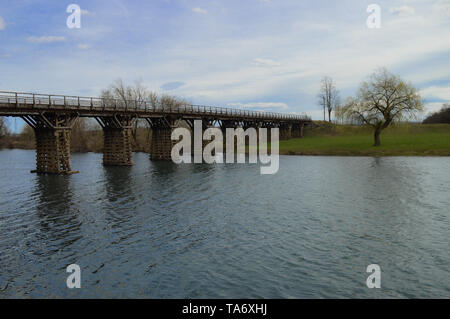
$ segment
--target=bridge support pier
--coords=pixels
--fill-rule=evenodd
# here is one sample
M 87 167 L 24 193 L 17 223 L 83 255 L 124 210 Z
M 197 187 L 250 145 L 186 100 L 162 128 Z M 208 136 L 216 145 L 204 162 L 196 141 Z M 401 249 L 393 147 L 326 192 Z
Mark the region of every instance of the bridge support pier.
M 96 119 L 102 127 L 104 135 L 103 161 L 103 165 L 108 166 L 133 166 L 132 153 L 132 147 L 131 143 L 132 137 L 132 124 L 135 118 L 128 116 L 115 115 L 108 117 L 96 117 Z
M 79 173 L 72 170 L 70 159 L 70 131 L 78 115 L 74 114 L 66 114 L 44 113 L 37 115 L 28 115 L 22 116 L 22 119 L 34 129 L 36 144 L 36 170 L 30 171 L 34 173 L 61 174 L 68 174 Z
M 244 125 L 241 121 L 231 120 L 223 120 L 219 122 L 220 126 L 221 131 L 222 129 L 223 139 L 223 153 L 226 154 L 228 153 L 227 146 L 227 135 L 226 131 L 228 127 L 229 128 L 235 129 L 240 128 L 244 129 Z M 234 143 L 233 141 L 234 146 L 234 150 L 233 151 L 236 156 L 237 150 L 238 152 L 237 141 L 237 137 L 234 137 Z
M 271 143 L 271 129 L 275 127 L 274 124 L 270 123 L 266 123 L 265 122 L 261 123 L 258 129 L 258 143 L 260 140 L 260 134 L 259 130 L 264 128 L 265 130 L 266 128 L 266 141 L 267 143 Z
M 304 123 L 299 123 L 301 124 L 294 124 L 292 127 L 292 137 L 295 138 L 303 138 L 304 136 Z
M 280 129 L 279 136 L 280 140 L 287 140 L 292 138 L 292 124 L 281 124 L 279 128 Z
M 152 129 L 152 137 L 150 149 L 150 160 L 171 160 L 171 151 L 176 142 L 171 140 L 171 136 L 172 132 L 178 125 L 178 120 L 168 117 L 164 117 L 160 118 L 146 118 Z
M 203 136 L 205 132 L 208 128 L 214 128 L 215 126 L 214 122 L 215 123 L 214 119 L 186 119 L 185 121 L 188 125 L 191 131 L 191 153 L 193 157 L 196 151 L 195 146 L 195 121 L 200 121 L 202 122 L 201 129 L 201 149 L 197 150 L 202 153 L 202 159 L 203 157 L 203 152 L 205 148 L 208 144 L 212 142 L 213 141 L 203 140 Z

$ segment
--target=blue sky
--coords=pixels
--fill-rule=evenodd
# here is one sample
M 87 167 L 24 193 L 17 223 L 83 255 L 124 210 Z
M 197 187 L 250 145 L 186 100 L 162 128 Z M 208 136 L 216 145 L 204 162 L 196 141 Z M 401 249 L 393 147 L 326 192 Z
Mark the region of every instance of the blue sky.
M 339 1 L 307 0 L 224 0 L 78 1 L 0 0 L 0 90 L 40 92 L 58 94 L 95 96 L 118 77 L 130 83 L 140 78 L 149 89 L 183 97 L 192 103 L 294 113 L 306 113 L 319 120 L 322 115 L 316 99 L 321 77 L 327 75 L 333 78 L 343 98 L 354 93 L 360 83 L 376 68 L 382 66 L 411 82 L 421 90 L 428 112 L 439 109 L 443 102 L 450 102 L 450 0 Z M 72 3 L 78 4 L 83 11 L 80 29 L 70 29 L 66 26 L 67 6 Z M 370 29 L 366 27 L 367 5 L 377 3 L 381 8 L 381 29 Z

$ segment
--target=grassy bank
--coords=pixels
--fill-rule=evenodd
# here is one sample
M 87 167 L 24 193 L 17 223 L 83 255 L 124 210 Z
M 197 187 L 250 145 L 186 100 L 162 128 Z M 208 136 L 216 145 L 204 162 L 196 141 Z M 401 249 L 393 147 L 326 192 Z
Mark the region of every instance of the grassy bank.
M 301 139 L 293 139 L 280 142 L 280 154 L 289 155 L 326 155 L 349 156 L 450 156 L 450 124 L 403 124 L 390 127 L 381 134 L 381 146 L 373 147 L 373 133 L 370 127 L 334 125 L 318 121 L 318 126 L 314 128 L 305 130 L 305 137 Z M 103 146 L 103 134 L 101 130 L 94 130 L 88 131 L 77 129 L 72 131 L 71 152 L 102 152 Z M 34 132 L 29 128 L 21 134 L 0 139 L 0 148 L 11 148 L 34 149 Z M 136 133 L 136 139 L 132 140 L 133 151 L 142 152 L 148 152 L 151 139 L 151 135 L 147 129 L 139 128 Z
M 358 127 L 352 126 L 332 125 L 320 122 L 318 127 L 306 131 L 304 139 L 293 139 L 285 141 L 280 141 L 280 154 L 291 155 L 325 155 L 348 156 L 450 156 L 450 124 L 434 124 L 430 125 L 416 124 L 403 124 L 390 127 L 384 131 L 381 136 L 381 146 L 377 147 L 373 147 L 373 135 L 371 127 Z

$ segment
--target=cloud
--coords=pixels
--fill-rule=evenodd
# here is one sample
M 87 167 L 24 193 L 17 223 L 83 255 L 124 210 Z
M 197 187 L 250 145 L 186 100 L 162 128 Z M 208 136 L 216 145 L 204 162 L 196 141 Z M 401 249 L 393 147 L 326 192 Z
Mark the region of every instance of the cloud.
M 193 8 L 192 11 L 196 13 L 203 14 L 207 14 L 207 10 L 197 7 L 195 8 Z
M 440 111 L 442 108 L 444 103 L 442 102 L 433 102 L 431 103 L 426 103 L 425 106 L 425 115 L 427 115 Z
M 446 15 L 450 15 L 450 0 L 438 0 L 433 6 L 436 12 Z
M 287 109 L 289 108 L 287 104 L 286 103 L 278 102 L 256 102 L 254 103 L 229 103 L 226 105 L 230 106 L 244 108 L 258 108 L 265 109 L 270 108 Z
M 272 1 L 268 4 L 256 1 L 227 1 L 217 5 L 209 2 L 208 7 L 199 3 L 180 10 L 163 10 L 152 1 L 144 2 L 138 6 L 129 5 L 127 15 L 119 7 L 111 6 L 90 7 L 91 12 L 99 12 L 92 26 L 68 33 L 52 33 L 66 36 L 66 42 L 71 42 L 72 50 L 54 50 L 50 44 L 41 45 L 46 54 L 38 56 L 24 57 L 13 53 L 27 50 L 16 38 L 26 39 L 30 34 L 24 33 L 40 21 L 29 21 L 28 28 L 17 28 L 11 35 L 8 17 L 7 33 L 0 33 L 10 45 L 7 49 L 13 56 L 2 64 L 2 74 L 9 76 L 8 88 L 18 87 L 34 91 L 56 91 L 70 93 L 96 95 L 118 76 L 131 84 L 136 77 L 142 77 L 146 86 L 155 90 L 175 90 L 177 95 L 198 104 L 221 105 L 237 102 L 256 109 L 296 111 L 305 111 L 317 118 L 323 117 L 316 98 L 321 76 L 328 75 L 334 79 L 343 99 L 355 93 L 361 81 L 378 66 L 385 66 L 406 80 L 412 82 L 431 96 L 431 85 L 448 87 L 450 42 L 444 40 L 450 31 L 450 21 L 446 15 L 425 0 L 393 5 L 386 1 L 380 3 L 387 11 L 381 29 L 371 30 L 365 26 L 366 13 L 363 7 L 331 2 L 324 5 L 306 5 L 296 1 Z M 401 18 L 399 9 L 389 12 L 389 7 L 399 7 L 403 5 L 414 7 L 415 13 Z M 61 82 L 59 70 L 69 68 L 70 78 Z M 130 28 L 124 32 L 123 25 L 115 23 L 119 14 Z M 227 10 L 210 21 L 207 17 L 220 11 L 221 6 Z M 275 105 L 267 106 L 268 100 L 284 104 L 285 109 Z M 82 51 L 86 42 L 93 46 L 89 51 Z M 440 102 L 442 98 L 427 98 L 427 102 Z M 141 19 L 143 11 L 153 14 L 146 19 Z M 446 93 L 434 91 L 433 96 L 443 97 Z M 438 6 L 445 8 L 449 1 L 440 1 Z M 208 8 L 207 14 L 194 12 L 197 5 L 202 13 Z M 30 66 L 42 72 L 29 73 Z M 35 31 L 35 35 L 50 34 L 44 31 Z M 27 15 L 18 11 L 24 22 Z M 257 102 L 267 107 L 258 107 Z
M 424 98 L 432 98 L 450 101 L 450 87 L 442 87 L 432 86 L 421 90 L 420 93 Z
M 183 82 L 169 82 L 164 84 L 161 87 L 161 89 L 169 91 L 170 90 L 174 90 L 186 84 Z
M 86 50 L 90 48 L 91 46 L 87 44 L 78 44 L 77 47 L 82 50 Z
M 0 30 L 4 30 L 6 26 L 6 24 L 3 18 L 0 16 Z
M 81 9 L 81 14 L 87 16 L 94 16 L 95 14 L 96 13 L 83 9 Z
M 27 38 L 27 41 L 31 43 L 44 43 L 61 42 L 65 41 L 65 37 L 63 36 L 43 36 L 39 37 L 31 36 Z
M 252 65 L 260 67 L 272 67 L 279 66 L 282 64 L 278 62 L 270 59 L 257 58 L 252 60 Z
M 413 7 L 407 6 L 403 6 L 399 7 L 396 7 L 390 8 L 389 12 L 392 14 L 402 16 L 407 16 L 412 15 L 415 13 L 415 9 Z

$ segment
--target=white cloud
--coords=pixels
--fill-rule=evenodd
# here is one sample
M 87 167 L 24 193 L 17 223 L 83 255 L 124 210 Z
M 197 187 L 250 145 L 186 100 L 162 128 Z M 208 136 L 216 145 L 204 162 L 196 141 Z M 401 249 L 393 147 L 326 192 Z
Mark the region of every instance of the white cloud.
M 0 16 L 0 30 L 4 30 L 6 26 L 6 24 L 3 18 Z
M 65 41 L 65 37 L 63 36 L 43 36 L 39 37 L 31 36 L 27 38 L 27 41 L 31 43 L 43 43 L 60 42 Z
M 438 0 L 433 6 L 436 12 L 446 15 L 450 15 L 450 0 Z
M 40 73 L 30 76 L 26 67 L 14 61 L 2 66 L 2 73 L 7 67 L 11 80 L 10 87 L 19 86 L 33 90 L 69 92 L 86 94 L 76 90 L 89 90 L 89 95 L 96 95 L 113 80 L 120 76 L 130 83 L 137 77 L 142 77 L 147 87 L 161 91 L 161 84 L 176 81 L 186 83 L 176 89 L 176 93 L 194 103 L 202 104 L 223 105 L 234 102 L 242 102 L 241 107 L 249 107 L 291 111 L 306 111 L 318 119 L 323 116 L 316 100 L 320 78 L 324 75 L 332 76 L 342 94 L 342 98 L 355 92 L 361 81 L 378 66 L 385 66 L 406 80 L 416 85 L 420 84 L 427 96 L 444 96 L 443 92 L 433 92 L 423 84 L 448 79 L 450 66 L 443 58 L 450 52 L 450 42 L 442 40 L 450 33 L 449 20 L 430 5 L 416 2 L 407 4 L 415 7 L 415 14 L 401 17 L 388 14 L 383 20 L 382 29 L 370 30 L 365 27 L 365 9 L 355 14 L 361 14 L 361 19 L 350 19 L 332 18 L 328 20 L 315 17 L 316 10 L 302 14 L 304 8 L 296 9 L 294 4 L 287 5 L 272 1 L 275 11 L 260 8 L 258 19 L 249 21 L 233 14 L 239 11 L 227 6 L 228 13 L 221 16 L 220 20 L 192 19 L 195 11 L 190 7 L 183 14 L 183 19 L 167 26 L 173 36 L 168 36 L 168 41 L 151 43 L 143 41 L 136 50 L 129 46 L 119 47 L 113 53 L 108 45 L 96 41 L 106 39 L 115 31 L 114 23 L 103 23 L 95 28 L 83 28 L 69 35 L 75 49 L 60 56 L 50 53 L 39 58 L 41 68 L 46 71 L 47 81 L 39 81 Z M 58 69 L 69 67 L 74 76 L 64 81 L 58 81 Z M 138 24 L 141 20 L 130 19 L 130 26 L 136 26 L 136 32 L 147 29 Z M 93 44 L 88 56 L 76 44 Z M 283 13 L 288 23 L 268 23 Z M 275 105 L 267 106 L 268 100 L 283 103 L 285 108 Z M 330 3 L 329 10 L 340 9 Z M 250 18 L 254 15 L 252 10 L 245 17 Z M 427 101 L 438 101 L 443 99 L 434 98 Z
M 84 9 L 81 9 L 81 14 L 87 16 L 93 16 L 96 14 L 92 12 Z
M 440 102 L 433 102 L 431 103 L 426 103 L 425 106 L 425 110 L 424 114 L 426 115 L 440 111 L 444 103 Z
M 256 102 L 254 103 L 229 103 L 226 105 L 230 106 L 244 108 L 262 108 L 260 109 L 274 108 L 287 109 L 289 108 L 287 104 L 286 103 L 276 102 Z
M 261 67 L 272 67 L 279 66 L 282 64 L 278 62 L 270 59 L 256 58 L 257 59 L 253 59 L 252 64 L 253 65 Z
M 415 9 L 412 7 L 408 6 L 404 5 L 406 6 L 396 7 L 390 8 L 389 12 L 392 14 L 402 16 L 407 16 L 412 15 L 415 13 Z
M 450 101 L 450 87 L 441 87 L 433 86 L 424 89 L 420 91 L 421 95 L 425 98 L 432 98 L 445 100 Z
M 207 14 L 207 10 L 197 7 L 195 8 L 193 8 L 192 11 L 196 13 L 203 14 Z
M 82 50 L 85 50 L 90 48 L 90 45 L 86 44 L 78 44 L 77 47 Z

